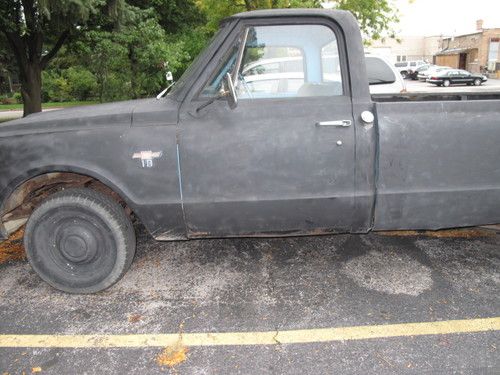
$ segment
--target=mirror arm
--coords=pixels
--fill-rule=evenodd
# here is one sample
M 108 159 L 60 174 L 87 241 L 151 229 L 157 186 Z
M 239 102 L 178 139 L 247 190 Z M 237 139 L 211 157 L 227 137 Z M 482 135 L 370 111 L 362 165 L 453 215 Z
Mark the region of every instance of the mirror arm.
M 218 100 L 224 96 L 221 95 L 219 95 L 212 98 L 206 102 L 202 104 L 198 107 L 196 109 L 196 113 L 197 113 L 203 109 L 207 107 L 213 103 L 217 100 Z

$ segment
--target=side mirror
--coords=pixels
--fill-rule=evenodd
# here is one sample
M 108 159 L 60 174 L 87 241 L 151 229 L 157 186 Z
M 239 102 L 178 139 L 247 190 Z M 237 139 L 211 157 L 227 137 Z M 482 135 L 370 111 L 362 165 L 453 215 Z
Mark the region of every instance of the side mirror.
M 166 74 L 166 79 L 168 82 L 172 82 L 173 80 L 173 75 L 171 71 L 168 71 Z
M 224 80 L 225 91 L 224 94 L 228 102 L 229 108 L 233 109 L 237 107 L 238 101 L 235 88 L 233 82 L 232 77 L 230 73 L 226 73 Z

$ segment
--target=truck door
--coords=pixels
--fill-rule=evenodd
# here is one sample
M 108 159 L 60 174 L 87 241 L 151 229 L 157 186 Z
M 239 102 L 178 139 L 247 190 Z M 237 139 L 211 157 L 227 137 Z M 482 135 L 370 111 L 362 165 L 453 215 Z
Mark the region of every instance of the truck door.
M 207 67 L 207 71 L 184 102 L 180 116 L 179 159 L 182 181 L 183 204 L 189 237 L 300 234 L 342 231 L 350 231 L 356 218 L 355 198 L 355 127 L 343 35 L 336 24 L 310 18 L 297 25 L 297 20 L 281 19 L 277 20 L 242 20 Z M 238 102 L 237 108 L 230 109 L 226 100 L 217 100 L 204 108 L 204 104 L 218 94 L 227 71 L 234 75 Z

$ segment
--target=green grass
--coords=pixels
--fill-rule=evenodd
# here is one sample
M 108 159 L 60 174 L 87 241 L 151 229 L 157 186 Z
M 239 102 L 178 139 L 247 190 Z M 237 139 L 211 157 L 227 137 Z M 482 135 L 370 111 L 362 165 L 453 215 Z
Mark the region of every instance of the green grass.
M 73 101 L 71 102 L 51 102 L 43 103 L 42 106 L 43 109 L 48 108 L 68 107 L 95 104 L 99 102 L 93 101 Z M 22 110 L 24 105 L 20 104 L 0 104 L 0 111 L 18 110 Z

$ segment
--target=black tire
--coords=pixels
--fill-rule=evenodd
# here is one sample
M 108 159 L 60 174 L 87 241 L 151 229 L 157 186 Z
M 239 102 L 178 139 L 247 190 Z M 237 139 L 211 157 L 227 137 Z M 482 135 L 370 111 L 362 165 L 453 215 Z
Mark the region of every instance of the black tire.
M 442 84 L 444 87 L 449 87 L 450 85 L 450 81 L 448 80 L 444 80 Z
M 108 288 L 120 280 L 130 266 L 134 257 L 136 244 L 135 233 L 130 219 L 119 204 L 105 195 L 89 189 L 69 189 L 54 194 L 34 210 L 26 225 L 24 243 L 28 259 L 32 267 L 42 279 L 55 288 L 70 293 L 95 293 Z
M 478 78 L 474 80 L 474 85 L 476 86 L 480 86 L 482 83 L 481 79 Z

